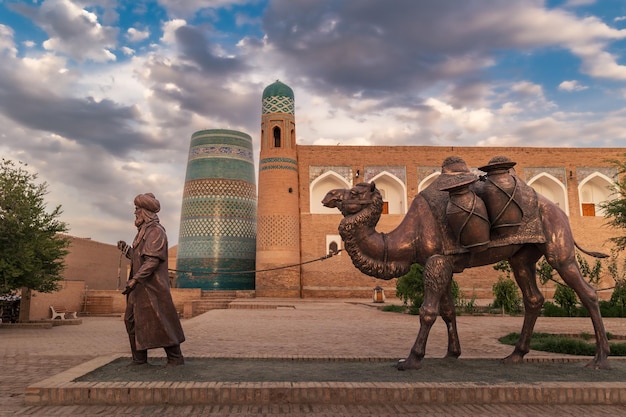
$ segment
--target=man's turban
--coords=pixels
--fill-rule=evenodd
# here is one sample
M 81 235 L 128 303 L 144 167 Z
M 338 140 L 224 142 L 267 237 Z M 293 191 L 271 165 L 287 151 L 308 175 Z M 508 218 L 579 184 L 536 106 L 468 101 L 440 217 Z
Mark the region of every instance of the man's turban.
M 149 211 L 157 214 L 160 210 L 160 204 L 159 202 L 152 193 L 146 193 L 144 194 L 140 194 L 135 197 L 134 202 L 135 206 Z

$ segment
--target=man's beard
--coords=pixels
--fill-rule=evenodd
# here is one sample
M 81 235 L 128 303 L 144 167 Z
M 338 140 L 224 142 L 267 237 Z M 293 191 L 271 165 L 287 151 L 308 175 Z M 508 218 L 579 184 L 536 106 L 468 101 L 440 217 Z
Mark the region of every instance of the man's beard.
M 134 223 L 137 228 L 141 227 L 145 222 L 145 221 L 142 216 L 137 216 Z

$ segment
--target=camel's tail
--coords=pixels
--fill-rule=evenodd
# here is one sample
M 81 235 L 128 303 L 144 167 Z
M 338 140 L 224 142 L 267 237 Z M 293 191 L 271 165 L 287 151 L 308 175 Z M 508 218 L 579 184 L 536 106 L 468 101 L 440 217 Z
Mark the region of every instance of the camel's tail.
M 588 251 L 579 246 L 578 243 L 574 242 L 577 249 L 586 254 L 593 257 L 598 258 L 607 258 L 610 256 L 609 255 L 599 252 L 592 251 Z

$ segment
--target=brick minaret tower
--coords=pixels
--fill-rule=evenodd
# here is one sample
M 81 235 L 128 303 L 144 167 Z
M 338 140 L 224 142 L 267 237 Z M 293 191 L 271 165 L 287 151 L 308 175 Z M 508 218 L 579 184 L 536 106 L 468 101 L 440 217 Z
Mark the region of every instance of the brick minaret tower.
M 296 264 L 300 263 L 300 237 L 298 179 L 298 168 L 296 143 L 293 90 L 282 82 L 277 81 L 264 89 L 262 100 L 261 137 L 258 186 L 256 271 Z M 260 297 L 300 297 L 300 266 L 256 273 L 256 294 Z

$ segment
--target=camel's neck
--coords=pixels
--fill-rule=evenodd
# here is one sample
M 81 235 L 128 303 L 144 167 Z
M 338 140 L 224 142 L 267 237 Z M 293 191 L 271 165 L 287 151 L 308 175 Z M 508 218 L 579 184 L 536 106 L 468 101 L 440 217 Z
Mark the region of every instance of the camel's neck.
M 354 265 L 362 272 L 373 277 L 384 279 L 392 279 L 406 274 L 410 269 L 412 256 L 401 256 L 401 250 L 398 246 L 397 232 L 388 235 L 375 231 L 376 222 L 372 222 L 367 213 L 361 212 L 355 215 L 344 218 L 340 224 L 339 231 L 344 243 L 344 247 L 350 256 Z

